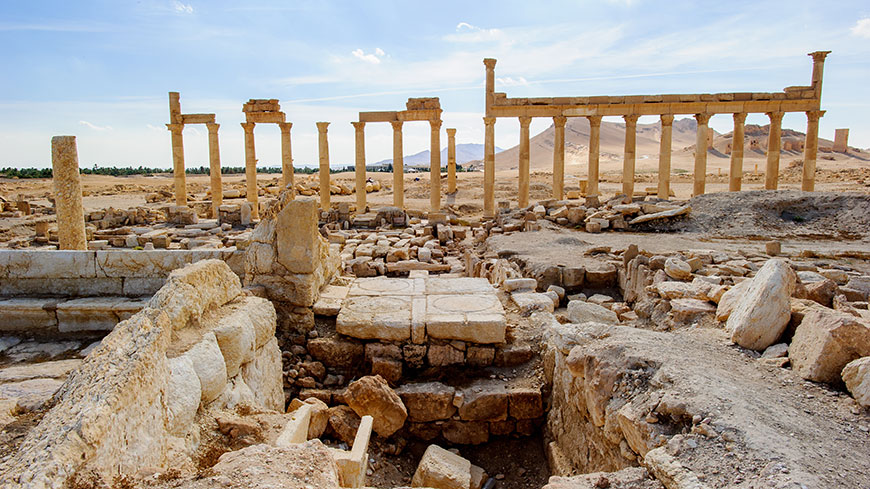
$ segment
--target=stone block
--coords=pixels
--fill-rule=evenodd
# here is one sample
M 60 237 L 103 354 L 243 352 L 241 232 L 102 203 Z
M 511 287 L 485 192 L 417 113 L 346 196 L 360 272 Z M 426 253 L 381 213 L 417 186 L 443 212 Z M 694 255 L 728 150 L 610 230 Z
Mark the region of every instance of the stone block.
M 370 360 L 372 365 L 371 372 L 372 375 L 379 375 L 382 377 L 392 386 L 398 385 L 400 383 L 402 376 L 402 362 L 398 360 L 381 357 L 375 357 Z
M 443 489 L 471 489 L 471 463 L 462 457 L 436 445 L 430 445 L 426 450 L 412 478 L 411 487 L 419 487 Z
M 464 363 L 465 358 L 463 352 L 454 348 L 449 345 L 441 345 L 433 344 L 428 347 L 427 359 L 430 366 L 445 366 Z
M 852 361 L 847 364 L 842 371 L 842 378 L 847 388 L 858 404 L 864 407 L 870 407 L 870 356 L 866 356 Z
M 298 274 L 312 273 L 320 265 L 321 249 L 325 244 L 319 232 L 317 214 L 318 204 L 315 198 L 297 198 L 287 203 L 277 216 L 276 233 L 277 261 L 291 273 Z
M 398 394 L 388 386 L 384 379 L 377 375 L 363 377 L 353 382 L 348 386 L 346 398 L 349 406 L 360 416 L 371 415 L 374 419 L 373 428 L 375 432 L 384 437 L 388 437 L 397 431 L 403 426 L 408 415 L 407 410 Z
M 477 343 L 504 343 L 506 325 L 503 306 L 496 295 L 446 295 L 426 296 L 426 313 L 425 318 L 427 335 L 433 338 L 459 340 Z
M 732 341 L 744 347 L 760 351 L 775 343 L 781 335 L 790 319 L 790 299 L 796 284 L 796 276 L 787 263 L 778 259 L 771 259 L 760 268 L 746 292 L 736 303 L 726 322 L 726 330 L 730 333 Z
M 486 443 L 489 439 L 488 423 L 484 422 L 469 422 L 454 420 L 449 420 L 442 427 L 442 436 L 451 443 L 475 445 Z
M 0 278 L 93 278 L 97 277 L 94 251 L 64 250 L 7 250 L 0 250 Z
M 495 289 L 486 278 L 472 278 L 468 277 L 452 278 L 429 277 L 425 281 L 425 293 L 428 295 L 461 295 L 465 294 L 472 295 L 495 295 Z
M 546 294 L 534 292 L 515 292 L 511 294 L 511 298 L 520 310 L 523 315 L 527 316 L 535 312 L 543 311 L 552 313 L 555 309 L 555 305 L 552 299 Z
M 40 298 L 10 298 L 0 300 L 0 316 L 3 320 L 0 324 L 0 331 L 5 332 L 52 333 L 57 332 L 58 324 L 55 309 L 58 303 L 58 299 Z
M 534 419 L 543 416 L 543 403 L 540 389 L 528 388 L 512 388 L 508 391 L 509 399 L 509 414 L 512 418 L 521 419 Z
M 373 278 L 360 278 L 354 281 L 351 285 L 347 297 L 372 296 L 419 296 L 424 294 L 425 290 L 425 281 L 422 279 L 411 279 L 380 277 Z
M 495 348 L 487 346 L 482 346 L 468 345 L 466 353 L 466 362 L 469 366 L 476 367 L 487 367 L 493 363 L 495 355 Z
M 461 390 L 463 402 L 459 409 L 459 416 L 464 421 L 501 421 L 507 419 L 509 403 L 509 395 L 503 383 L 499 382 L 478 381 Z
M 851 361 L 866 356 L 870 356 L 870 325 L 848 314 L 821 308 L 812 308 L 806 314 L 796 330 L 788 351 L 793 370 L 804 379 L 820 382 L 836 383 L 840 381 L 843 368 Z
M 514 279 L 508 279 L 503 282 L 502 287 L 506 292 L 523 291 L 534 291 L 537 287 L 537 281 L 532 278 L 518 278 Z
M 181 356 L 191 363 L 199 379 L 202 390 L 202 403 L 207 403 L 218 397 L 224 389 L 227 382 L 227 375 L 225 363 L 215 336 L 212 332 L 208 332 L 191 348 Z
M 358 296 L 349 298 L 344 302 L 336 322 L 336 329 L 338 333 L 357 338 L 402 341 L 410 339 L 411 310 L 412 302 L 409 296 Z
M 166 404 L 169 432 L 177 436 L 185 436 L 192 425 L 201 402 L 202 395 L 200 382 L 190 358 L 182 356 L 169 359 L 169 378 L 166 395 Z
M 610 324 L 619 324 L 618 315 L 609 309 L 594 303 L 578 300 L 572 300 L 568 302 L 567 310 L 568 316 L 571 321 L 575 323 L 592 322 Z
M 359 366 L 364 360 L 364 346 L 358 342 L 338 337 L 328 337 L 324 338 L 315 338 L 308 341 L 308 351 L 312 356 L 315 359 L 330 367 L 346 369 L 351 369 Z
M 88 297 L 59 302 L 56 311 L 59 332 L 102 331 L 111 331 L 117 323 L 130 317 L 144 308 L 147 303 L 143 300 L 123 297 Z
M 438 382 L 425 382 L 427 383 L 405 384 L 396 390 L 408 410 L 408 417 L 410 421 L 422 423 L 448 419 L 456 412 L 456 408 L 453 404 L 455 389 Z

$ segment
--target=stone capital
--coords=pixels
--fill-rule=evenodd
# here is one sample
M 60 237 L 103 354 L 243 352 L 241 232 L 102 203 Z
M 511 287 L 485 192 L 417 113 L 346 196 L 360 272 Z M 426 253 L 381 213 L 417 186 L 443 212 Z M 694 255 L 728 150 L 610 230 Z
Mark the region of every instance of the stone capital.
M 278 125 L 282 133 L 289 133 L 291 130 L 293 124 L 289 122 L 279 122 Z
M 488 70 L 493 70 L 497 62 L 497 60 L 493 58 L 484 58 L 483 62 Z
M 592 127 L 600 127 L 602 119 L 602 116 L 598 115 L 593 115 L 589 116 L 586 116 L 590 123 L 591 128 Z
M 630 115 L 624 115 L 623 117 L 627 126 L 632 126 L 636 125 L 637 121 L 638 121 L 639 115 L 632 114 Z
M 447 128 L 446 131 L 448 137 L 455 137 L 457 130 L 456 128 Z
M 360 121 L 358 122 L 351 122 L 356 131 L 363 131 L 365 126 L 365 122 L 364 121 Z
M 403 121 L 390 121 L 394 131 L 401 131 L 403 126 Z
M 780 123 L 784 115 L 784 112 L 778 111 L 774 111 L 776 112 L 767 112 L 766 114 L 770 119 L 772 123 L 777 122 L 775 123 Z
M 694 115 L 698 124 L 701 125 L 707 125 L 710 119 L 713 114 L 704 113 L 700 113 Z
M 184 124 L 177 123 L 175 124 L 166 124 L 167 129 L 171 132 L 176 133 L 181 133 L 184 127 Z
M 733 119 L 735 124 L 744 124 L 747 116 L 747 113 L 734 113 L 733 115 Z
M 331 123 L 327 122 L 316 122 L 316 125 L 318 129 L 319 133 L 326 133 L 327 131 L 328 125 Z
M 824 115 L 826 111 L 822 110 L 816 110 L 814 111 L 807 111 L 806 114 L 809 122 L 818 122 L 819 119 Z
M 567 117 L 565 116 L 554 116 L 553 118 L 554 126 L 559 127 L 565 127 L 567 121 Z
M 255 125 L 255 123 L 251 122 L 246 122 L 244 123 L 240 123 L 241 127 L 244 129 L 245 133 L 253 133 Z
M 484 122 L 486 126 L 494 125 L 496 122 L 496 118 L 494 117 L 483 117 Z
M 214 123 L 206 123 L 207 130 L 211 133 L 217 133 L 220 127 L 220 124 Z
M 431 120 L 429 121 L 431 130 L 434 131 L 439 131 L 442 125 L 442 121 L 440 119 L 438 120 Z
M 532 118 L 528 116 L 521 116 L 518 118 L 521 126 L 521 127 L 528 128 L 531 122 Z
M 807 54 L 812 57 L 814 62 L 817 62 L 824 61 L 826 57 L 831 51 L 815 51 Z
M 670 114 L 664 114 L 660 116 L 662 126 L 672 126 L 674 119 L 674 115 Z

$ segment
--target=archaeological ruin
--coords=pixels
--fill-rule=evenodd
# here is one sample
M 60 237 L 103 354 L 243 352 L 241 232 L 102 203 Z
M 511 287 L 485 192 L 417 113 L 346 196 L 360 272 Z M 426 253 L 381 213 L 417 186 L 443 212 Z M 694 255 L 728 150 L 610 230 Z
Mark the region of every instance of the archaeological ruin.
M 245 177 L 223 176 L 215 114 L 182 114 L 178 92 L 169 92 L 173 173 L 165 188 L 118 186 L 145 202 L 131 209 L 87 206 L 101 191 L 80 172 L 76 136 L 51 137 L 52 178 L 43 198 L 7 178 L 0 184 L 0 488 L 325 488 L 546 489 L 870 488 L 870 193 L 817 170 L 818 155 L 867 155 L 848 145 L 848 130 L 837 129 L 835 141 L 818 142 L 823 67 L 828 51 L 816 51 L 810 85 L 785 88 L 783 92 L 516 98 L 495 91 L 495 59 L 486 58 L 483 173 L 457 170 L 456 128 L 447 129 L 447 163 L 441 164 L 442 105 L 438 98 L 409 98 L 404 111 L 360 112 L 354 126 L 355 171 L 330 175 L 328 122 L 317 122 L 319 173 L 294 175 L 290 124 L 277 99 L 251 99 L 243 105 Z M 679 115 L 693 115 L 691 199 L 676 198 L 672 157 Z M 405 121 L 430 122 L 429 173 L 406 179 L 402 130 Z M 380 177 L 366 168 L 365 124 L 388 121 L 393 127 L 392 172 Z M 207 178 L 186 177 L 182 132 L 186 124 L 207 124 L 210 172 Z M 727 152 L 731 169 L 720 181 L 729 192 L 708 192 L 707 157 L 727 144 L 707 124 L 717 114 L 732 114 L 734 124 Z M 269 123 L 281 129 L 281 176 L 258 176 L 253 128 Z M 599 170 L 603 117 L 624 119 L 622 170 L 609 175 Z M 498 117 L 519 119 L 518 161 L 496 178 L 495 124 Z M 657 115 L 658 173 L 636 172 L 638 118 Z M 552 118 L 552 170 L 532 172 L 531 118 Z M 567 162 L 572 118 L 589 122 L 586 175 L 574 174 Z M 803 141 L 780 125 L 786 112 L 805 112 L 808 123 Z M 753 151 L 766 161 L 763 173 L 744 171 L 744 156 Z M 751 112 L 769 116 L 767 131 L 744 123 Z M 803 152 L 801 163 L 781 164 L 783 156 Z M 778 188 L 786 178 L 802 190 Z

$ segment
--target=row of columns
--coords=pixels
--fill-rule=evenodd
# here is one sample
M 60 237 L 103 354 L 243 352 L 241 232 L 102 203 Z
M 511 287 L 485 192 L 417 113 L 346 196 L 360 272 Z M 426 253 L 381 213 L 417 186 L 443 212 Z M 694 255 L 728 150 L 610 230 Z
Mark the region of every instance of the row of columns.
M 494 216 L 495 206 L 494 188 L 495 166 L 494 135 L 495 117 L 484 117 L 485 131 L 484 166 L 484 216 L 490 217 Z M 707 136 L 710 118 L 713 114 L 702 113 L 693 115 L 697 121 L 696 148 L 694 159 L 693 195 L 705 194 L 707 159 Z M 808 119 L 801 190 L 813 192 L 818 148 L 818 123 L 824 111 L 806 111 Z M 784 112 L 767 112 L 770 122 L 765 183 L 765 189 L 777 189 L 781 146 L 781 125 Z M 659 165 L 658 198 L 669 199 L 670 189 L 673 114 L 660 115 L 662 128 L 660 146 Z M 529 203 L 530 127 L 531 117 L 520 116 L 518 207 L 527 207 Z M 626 131 L 624 149 L 623 174 L 623 194 L 632 197 L 634 189 L 636 157 L 636 132 L 639 115 L 624 115 Z M 744 126 L 747 113 L 734 113 L 733 118 L 734 126 L 730 165 L 729 191 L 740 191 L 742 182 L 744 147 Z M 554 116 L 553 183 L 553 198 L 559 200 L 564 197 L 565 116 Z M 586 116 L 590 124 L 587 195 L 599 196 L 600 130 L 602 115 Z
M 171 143 L 173 163 L 174 191 L 176 205 L 183 206 L 187 205 L 186 180 L 183 141 L 183 135 L 184 123 L 171 123 L 166 125 L 171 134 Z M 213 215 L 217 216 L 218 208 L 222 203 L 222 188 L 220 166 L 221 168 L 218 132 L 220 125 L 215 123 L 206 123 L 208 134 L 210 179 L 210 185 L 212 193 Z
M 240 123 L 244 133 L 245 161 L 246 199 L 252 208 L 252 219 L 259 219 L 258 189 L 257 182 L 257 163 L 254 134 L 255 123 L 251 122 Z M 284 122 L 277 123 L 281 132 L 282 178 L 282 188 L 294 185 L 294 175 L 291 140 L 291 133 L 292 123 Z M 222 201 L 222 192 L 218 187 L 217 191 L 213 185 L 212 190 L 213 205 L 217 195 L 221 196 L 217 199 Z M 215 168 L 213 163 L 211 168 L 212 182 L 214 183 Z M 217 211 L 217 206 L 215 206 L 215 216 Z M 218 161 L 218 174 L 220 174 Z

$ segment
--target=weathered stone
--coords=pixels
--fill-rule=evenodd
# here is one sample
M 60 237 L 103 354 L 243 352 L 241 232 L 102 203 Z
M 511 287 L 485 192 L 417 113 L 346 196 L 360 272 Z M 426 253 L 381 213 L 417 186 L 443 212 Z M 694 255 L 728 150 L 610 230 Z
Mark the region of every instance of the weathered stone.
M 350 340 L 337 337 L 329 337 L 325 338 L 315 338 L 308 341 L 308 350 L 312 357 L 330 367 L 349 369 L 357 366 L 364 361 L 364 346 L 360 343 Z
M 505 335 L 506 323 L 504 315 L 504 309 L 498 297 L 492 294 L 482 295 L 478 294 L 473 296 L 463 295 L 431 295 L 426 298 L 425 307 L 425 320 L 426 334 L 431 337 L 441 339 L 459 340 L 477 343 L 501 343 L 505 341 Z M 415 303 L 415 309 L 419 306 Z
M 363 339 L 374 339 L 404 341 L 411 338 L 411 298 L 406 296 L 360 296 L 351 297 L 344 301 L 336 322 L 336 329 L 340 334 Z
M 543 414 L 543 403 L 540 389 L 528 388 L 512 388 L 508 390 L 509 398 L 509 414 L 512 418 L 521 419 L 532 419 L 541 417 Z
M 412 478 L 411 486 L 440 489 L 471 489 L 471 463 L 462 457 L 436 445 L 430 445 L 426 450 Z
M 456 412 L 456 408 L 453 404 L 455 389 L 438 382 L 428 382 L 426 383 L 405 384 L 397 390 L 408 411 L 408 420 L 415 422 L 427 422 L 448 419 Z
M 610 263 L 606 263 L 595 266 L 590 266 L 586 268 L 585 277 L 585 286 L 592 289 L 613 287 L 617 285 L 618 272 L 616 266 Z
M 726 323 L 726 330 L 730 333 L 732 341 L 746 348 L 762 350 L 774 343 L 778 340 L 790 320 L 790 298 L 796 283 L 796 276 L 787 263 L 778 259 L 771 259 L 759 270 L 745 294 L 736 304 Z
M 828 278 L 810 283 L 805 285 L 806 294 L 806 298 L 814 301 L 826 307 L 831 307 L 833 299 L 837 292 L 838 287 L 836 283 Z
M 255 404 L 272 410 L 282 411 L 284 407 L 284 399 L 282 385 L 282 359 L 276 336 L 272 336 L 263 346 L 255 350 L 252 361 L 242 364 L 240 371 L 240 376 L 253 393 L 253 397 Z
M 692 270 L 690 264 L 678 258 L 671 257 L 666 259 L 664 266 L 665 273 L 670 277 L 677 280 L 689 280 L 692 276 Z
M 464 363 L 465 358 L 463 352 L 449 345 L 441 345 L 433 344 L 428 347 L 427 357 L 430 366 L 444 366 Z
M 352 445 L 361 421 L 360 417 L 351 407 L 344 405 L 329 408 L 328 426 L 331 431 L 341 440 L 350 445 Z
M 202 336 L 204 337 L 183 355 L 191 364 L 200 380 L 202 399 L 202 403 L 207 403 L 218 397 L 224 389 L 227 382 L 227 376 L 226 365 L 214 333 L 209 332 Z
M 451 420 L 445 423 L 442 428 L 442 436 L 451 443 L 475 445 L 485 443 L 489 440 L 489 432 L 486 422 L 470 422 Z
M 846 364 L 858 358 L 870 355 L 870 326 L 853 316 L 839 312 L 821 308 L 809 310 L 796 330 L 789 351 L 789 358 L 795 373 L 808 380 L 820 382 L 836 383 L 840 380 L 842 371 Z
M 552 312 L 556 309 L 553 301 L 550 297 L 544 294 L 535 292 L 515 292 L 511 294 L 511 298 L 518 307 L 523 315 L 527 316 L 534 312 L 539 311 Z
M 170 375 L 167 389 L 166 400 L 168 416 L 168 426 L 169 432 L 178 436 L 184 436 L 191 427 L 202 398 L 201 384 L 190 358 L 183 356 L 169 360 Z
M 347 403 L 360 416 L 369 415 L 373 416 L 374 420 L 373 428 L 375 432 L 384 437 L 388 437 L 397 431 L 403 426 L 408 414 L 407 410 L 396 392 L 390 388 L 382 377 L 376 375 L 363 377 L 351 383 L 347 389 Z
M 466 352 L 466 362 L 469 366 L 476 367 L 485 367 L 492 364 L 495 356 L 495 348 L 488 346 L 481 346 L 469 345 Z
M 569 319 L 575 323 L 593 322 L 609 324 L 618 324 L 619 320 L 616 313 L 599 305 L 584 301 L 577 300 L 573 300 L 568 303 L 567 311 Z
M 670 302 L 672 317 L 676 323 L 687 323 L 696 319 L 699 315 L 712 314 L 716 312 L 715 306 L 706 301 L 695 299 L 675 299 Z
M 478 381 L 461 390 L 463 402 L 459 409 L 459 417 L 465 421 L 500 421 L 507 418 L 509 403 L 508 393 L 503 383 L 499 382 Z
M 745 280 L 736 284 L 729 289 L 722 295 L 717 307 L 716 318 L 719 321 L 726 321 L 734 309 L 739 300 L 742 299 L 748 290 L 752 283 L 751 280 Z
M 518 278 L 514 279 L 509 279 L 504 281 L 502 287 L 506 292 L 523 291 L 534 291 L 537 287 L 537 281 L 532 278 Z
M 870 407 L 870 356 L 866 356 L 852 361 L 847 364 L 842 371 L 842 378 L 849 391 L 857 402 L 864 407 Z
M 400 383 L 402 376 L 402 361 L 393 359 L 381 357 L 375 357 L 371 359 L 372 368 L 370 373 L 373 375 L 378 375 L 385 379 L 390 385 L 394 386 Z
M 318 232 L 317 223 L 317 201 L 312 198 L 299 198 L 287 203 L 277 216 L 276 232 L 277 236 L 277 261 L 291 273 L 312 273 L 319 264 L 321 246 L 325 246 L 324 240 Z

